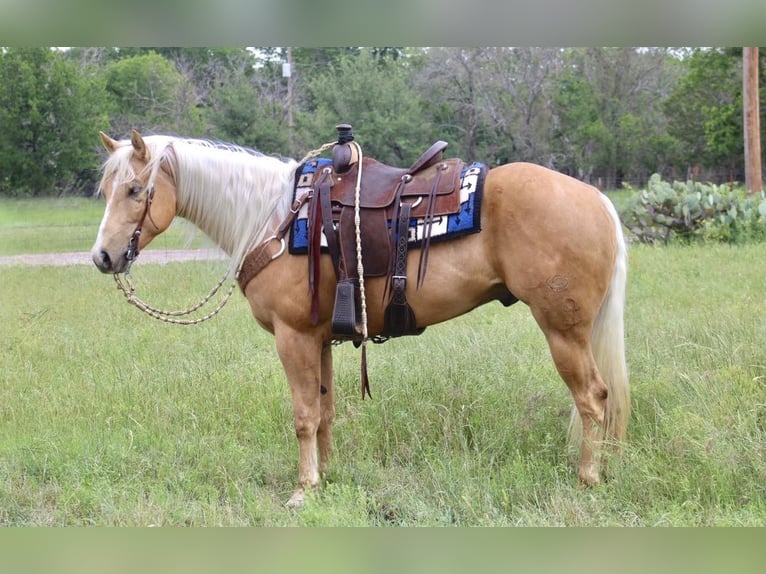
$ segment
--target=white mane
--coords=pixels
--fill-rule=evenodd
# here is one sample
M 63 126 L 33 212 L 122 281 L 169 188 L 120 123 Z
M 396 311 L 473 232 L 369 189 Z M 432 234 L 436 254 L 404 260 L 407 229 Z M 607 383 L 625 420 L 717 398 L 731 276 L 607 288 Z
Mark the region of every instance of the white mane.
M 178 199 L 177 214 L 196 225 L 232 258 L 232 264 L 235 269 L 248 251 L 264 238 L 268 230 L 267 224 L 272 216 L 279 222 L 286 218 L 292 201 L 292 190 L 297 162 L 263 155 L 240 147 L 204 141 L 157 135 L 143 137 L 149 151 L 150 160 L 145 169 L 151 179 L 156 175 L 161 160 L 166 159 L 175 177 Z M 143 174 L 134 174 L 130 165 L 131 143 L 127 141 L 104 163 L 104 176 L 115 175 L 117 181 L 128 181 Z

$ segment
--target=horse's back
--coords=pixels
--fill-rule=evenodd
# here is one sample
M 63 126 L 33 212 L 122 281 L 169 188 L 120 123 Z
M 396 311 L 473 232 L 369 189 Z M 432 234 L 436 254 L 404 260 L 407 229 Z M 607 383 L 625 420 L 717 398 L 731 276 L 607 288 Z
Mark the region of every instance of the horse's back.
M 504 211 L 510 208 L 515 219 L 547 220 L 560 226 L 569 227 L 567 218 L 578 217 L 577 225 L 589 222 L 597 225 L 610 222 L 600 196 L 601 192 L 592 186 L 569 176 L 536 164 L 521 162 L 515 162 L 496 167 L 490 170 L 487 176 L 485 187 L 490 202 L 498 201 L 504 204 L 495 206 Z M 563 231 L 563 227 L 556 227 L 555 231 L 559 232 Z M 580 220 L 584 216 L 586 221 Z

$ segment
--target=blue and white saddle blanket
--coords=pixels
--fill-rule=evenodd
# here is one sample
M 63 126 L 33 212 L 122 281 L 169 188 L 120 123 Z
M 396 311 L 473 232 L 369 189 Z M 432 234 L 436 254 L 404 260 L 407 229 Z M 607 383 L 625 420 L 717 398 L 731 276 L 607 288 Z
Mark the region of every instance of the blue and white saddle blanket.
M 482 192 L 487 169 L 485 164 L 475 162 L 463 168 L 460 178 L 460 210 L 454 214 L 434 217 L 431 229 L 431 242 L 443 241 L 479 232 Z M 306 254 L 308 247 L 308 234 L 307 230 L 308 214 L 308 202 L 301 208 L 291 228 L 289 243 L 289 251 L 293 254 Z M 412 218 L 409 224 L 409 245 L 418 246 L 423 239 L 424 227 L 424 220 Z M 331 159 L 322 158 L 305 164 L 301 175 L 315 172 L 332 163 Z M 297 196 L 307 192 L 306 188 L 297 187 L 295 191 Z M 326 238 L 322 232 L 321 243 L 323 247 L 327 246 Z

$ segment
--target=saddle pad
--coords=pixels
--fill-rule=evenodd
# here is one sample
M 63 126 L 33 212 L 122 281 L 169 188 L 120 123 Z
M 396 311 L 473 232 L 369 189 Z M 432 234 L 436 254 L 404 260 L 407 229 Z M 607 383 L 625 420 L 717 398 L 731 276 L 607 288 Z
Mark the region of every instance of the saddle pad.
M 482 192 L 487 169 L 485 164 L 474 162 L 463 169 L 460 176 L 460 209 L 456 213 L 446 216 L 438 216 L 433 219 L 431 231 L 431 243 L 455 238 L 480 231 L 480 217 Z M 293 254 L 306 254 L 308 247 L 307 221 L 308 217 L 308 204 L 304 204 L 291 227 L 289 243 L 289 251 Z M 311 174 L 332 163 L 331 159 L 322 158 L 306 163 L 299 177 L 295 192 L 301 194 L 308 190 L 299 183 L 312 180 Z M 409 245 L 418 246 L 423 239 L 424 223 L 422 219 L 411 219 L 409 225 Z M 328 244 L 322 232 L 321 243 L 323 249 Z

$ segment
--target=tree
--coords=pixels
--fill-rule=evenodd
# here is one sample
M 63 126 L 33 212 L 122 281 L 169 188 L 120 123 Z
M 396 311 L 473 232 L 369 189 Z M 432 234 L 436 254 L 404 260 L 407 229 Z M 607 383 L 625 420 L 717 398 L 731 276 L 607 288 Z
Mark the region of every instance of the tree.
M 95 135 L 99 129 L 108 129 L 108 115 L 102 79 L 89 67 L 82 69 L 59 52 L 46 48 L 10 48 L 0 54 L 0 186 L 0 192 L 7 195 L 47 195 L 71 191 L 92 192 L 92 185 L 97 175 L 98 156 Z
M 591 180 L 597 161 L 595 157 L 596 150 L 609 137 L 599 113 L 598 100 L 595 87 L 576 71 L 563 74 L 559 81 L 554 98 L 554 103 L 557 111 L 555 117 L 554 149 L 558 157 L 558 169 L 586 181 Z
M 0 193 L 49 193 L 88 188 L 97 174 L 97 129 L 104 129 L 119 138 L 131 130 L 218 138 L 272 153 L 298 158 L 335 137 L 337 123 L 351 122 L 365 153 L 387 163 L 406 165 L 437 138 L 450 142 L 449 155 L 496 164 L 519 160 L 539 163 L 612 189 L 625 179 L 640 187 L 654 171 L 671 178 L 683 176 L 687 166 L 701 164 L 706 170 L 701 176 L 716 181 L 743 178 L 743 154 L 741 49 L 593 48 L 518 48 L 496 47 L 449 48 L 349 47 L 292 49 L 291 97 L 281 68 L 286 59 L 286 48 L 142 48 L 89 47 L 65 49 L 7 49 L 0 52 Z M 761 50 L 761 83 L 766 76 L 766 51 Z M 289 130 L 289 110 L 293 113 L 295 129 Z
M 297 132 L 302 138 L 306 150 L 313 149 L 335 137 L 335 126 L 340 123 L 350 123 L 365 153 L 387 164 L 402 165 L 412 161 L 432 142 L 417 94 L 414 92 L 406 62 L 376 55 L 371 50 L 363 49 L 355 56 L 341 56 L 338 60 L 313 76 L 300 87 L 302 101 L 308 104 L 296 117 Z
M 114 105 L 115 112 L 112 117 L 112 131 L 119 136 L 126 136 L 132 128 L 147 132 L 172 132 L 184 135 L 192 135 L 202 131 L 201 116 L 191 82 L 178 71 L 172 63 L 162 56 L 154 52 L 121 59 L 108 64 L 105 71 L 106 81 L 106 89 Z
M 720 176 L 712 179 L 725 180 L 732 177 L 741 181 L 743 140 L 742 114 L 741 49 L 695 49 L 683 60 L 687 71 L 678 81 L 665 104 L 665 112 L 669 122 L 668 133 L 682 142 L 685 151 L 681 159 L 687 166 L 698 164 L 710 168 L 722 168 Z
M 122 48 L 118 51 L 120 59 L 156 54 L 161 56 L 173 64 L 176 69 L 187 81 L 193 92 L 195 105 L 201 107 L 206 107 L 211 93 L 214 89 L 229 81 L 234 74 L 248 78 L 252 77 L 257 59 L 253 52 L 245 48 L 174 47 L 141 47 L 139 48 Z
M 645 181 L 649 175 L 667 165 L 675 148 L 672 140 L 665 138 L 666 128 L 661 106 L 676 78 L 666 49 L 639 49 L 627 48 L 593 48 L 568 50 L 555 100 L 555 114 L 558 127 L 556 140 L 560 156 L 569 169 L 579 176 L 610 189 L 620 186 L 622 179 L 630 174 Z
M 556 169 L 557 163 L 552 146 L 554 128 L 551 98 L 562 66 L 562 51 L 556 48 L 492 48 L 486 53 L 487 63 L 483 66 L 481 110 L 486 117 L 484 130 L 490 130 L 494 143 L 492 153 L 498 163 L 512 161 L 532 161 Z
M 484 128 L 490 126 L 482 112 L 482 100 L 487 81 L 483 74 L 487 64 L 487 48 L 434 48 L 426 51 L 422 56 L 420 65 L 413 81 L 417 91 L 424 103 L 425 112 L 430 124 L 440 138 L 450 142 L 452 153 L 471 161 L 475 160 L 490 161 L 489 156 L 494 155 L 485 147 L 492 139 Z
M 204 117 L 209 127 L 208 134 L 219 139 L 255 148 L 266 153 L 288 156 L 295 156 L 295 150 L 291 149 L 285 109 L 286 101 L 285 93 L 286 89 L 281 77 L 281 72 L 274 64 L 259 67 L 252 75 L 232 72 L 227 80 L 212 89 L 204 113 Z

